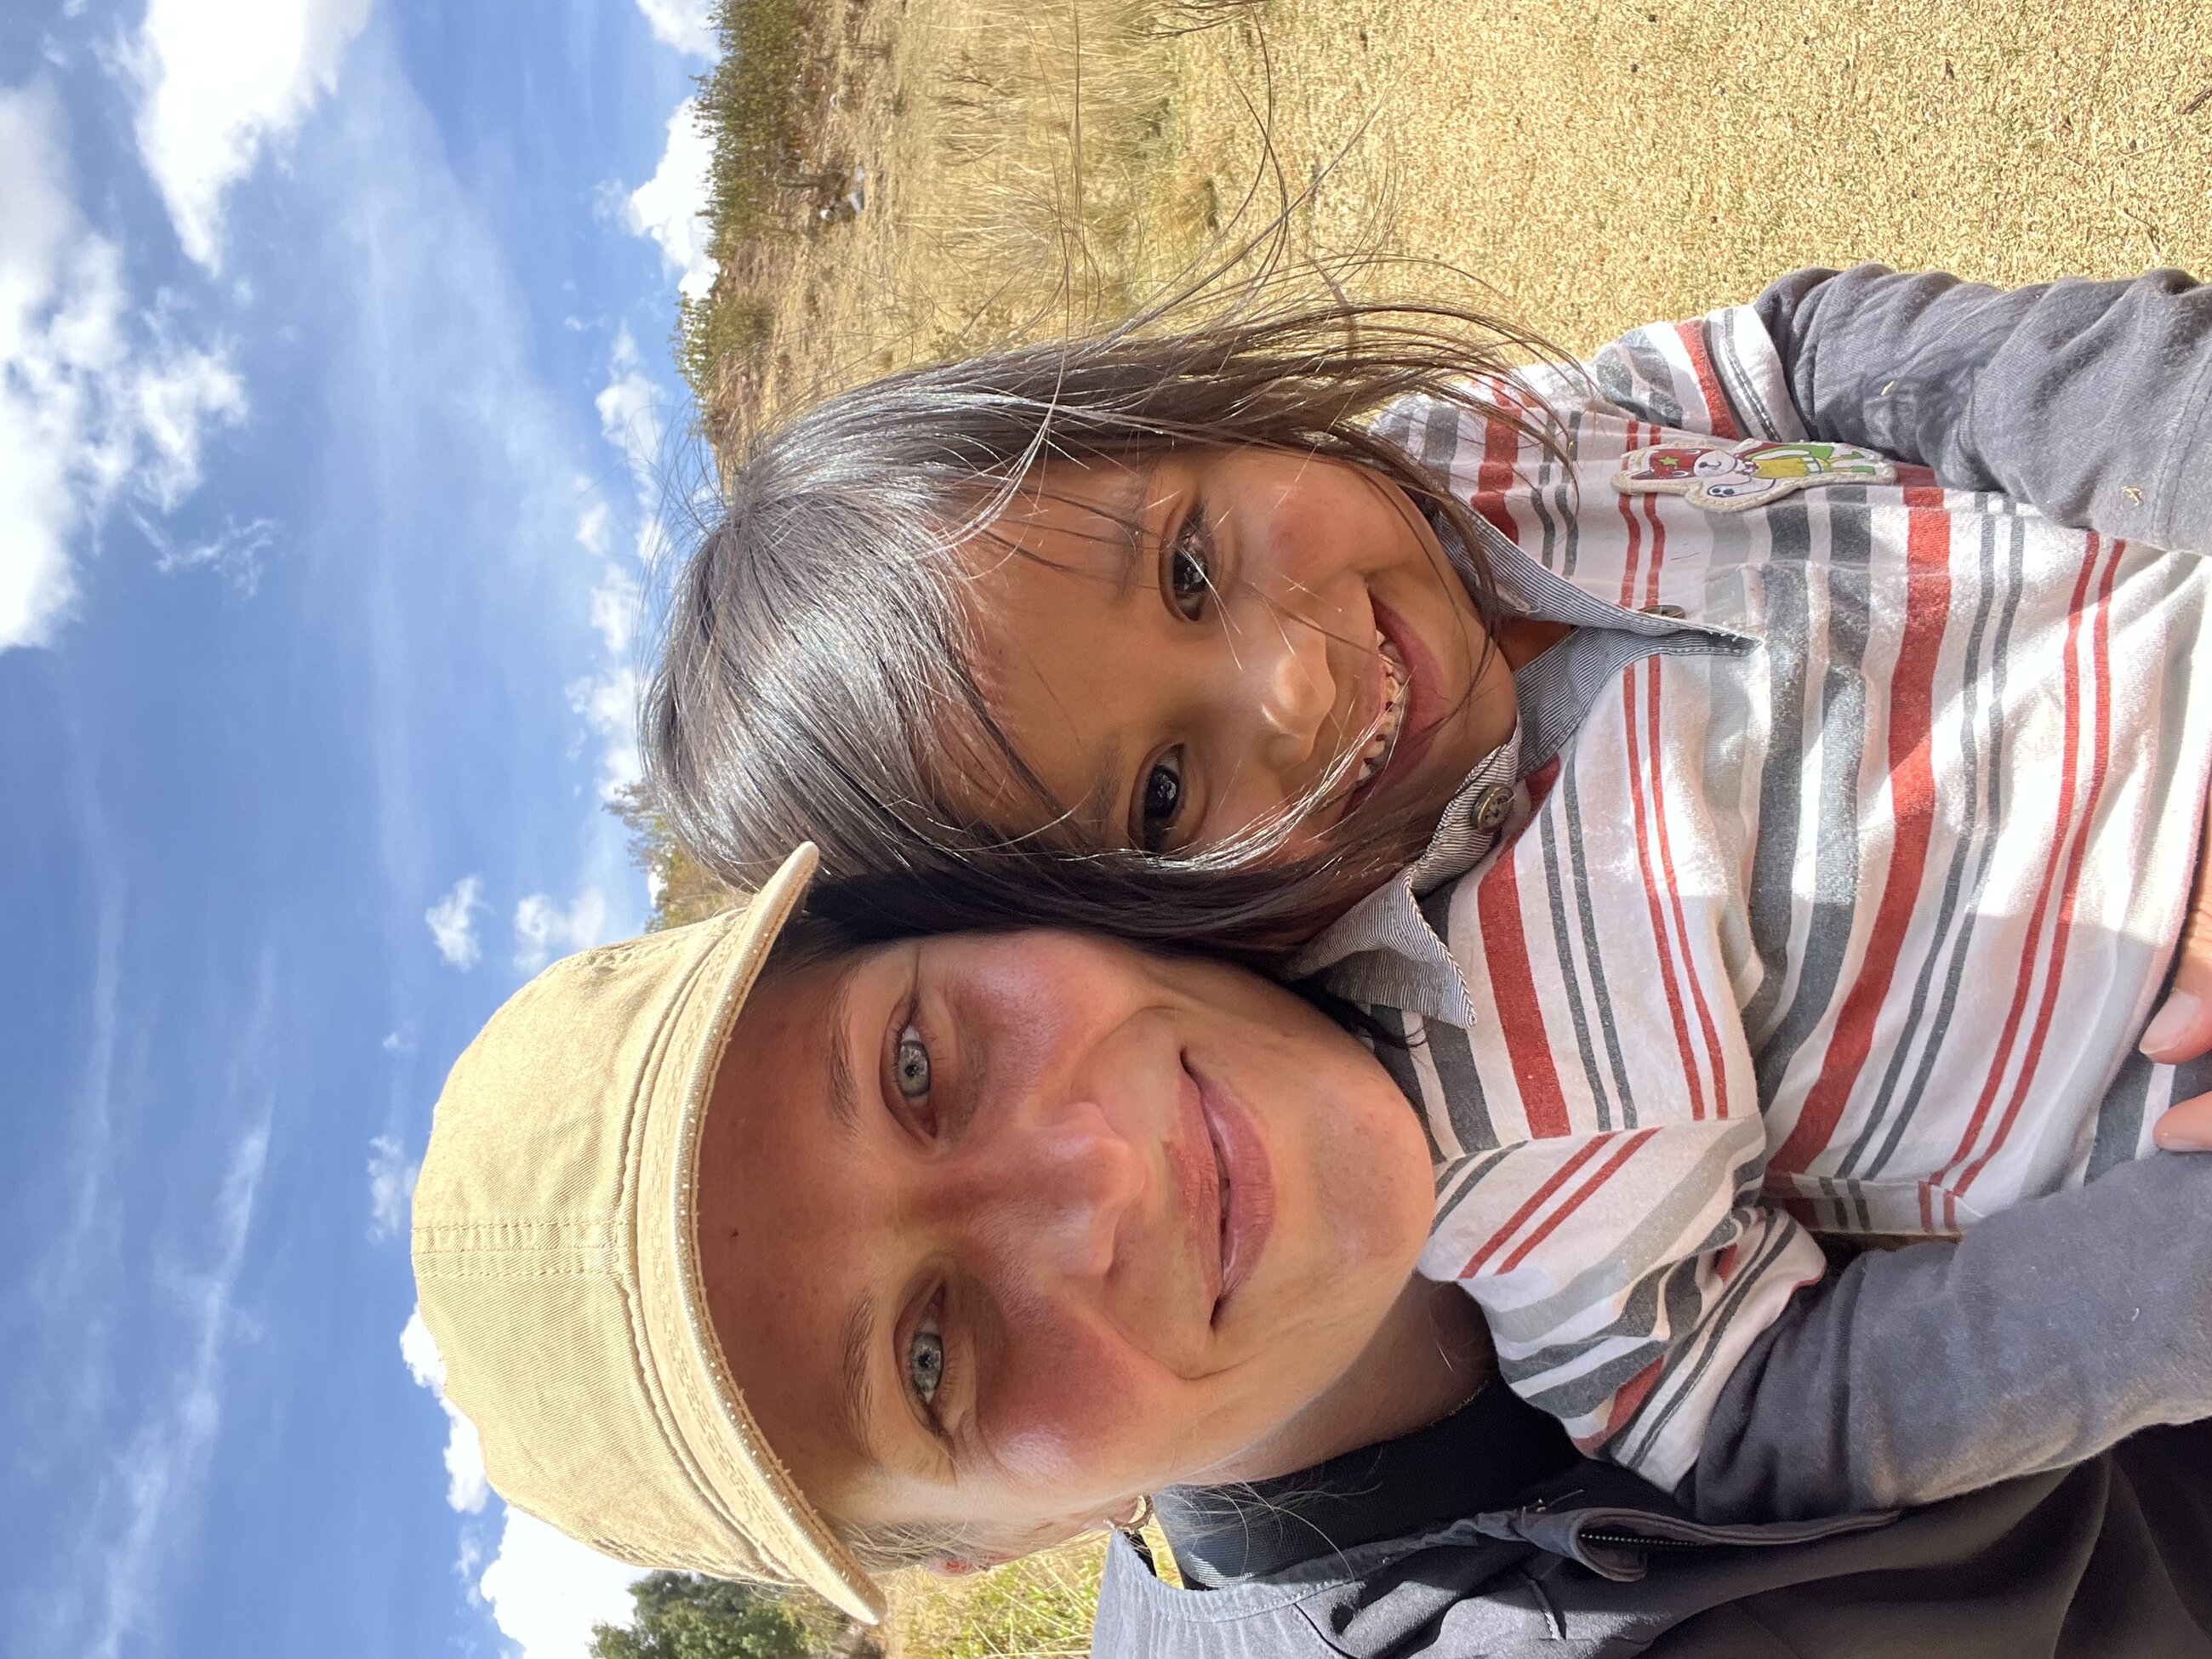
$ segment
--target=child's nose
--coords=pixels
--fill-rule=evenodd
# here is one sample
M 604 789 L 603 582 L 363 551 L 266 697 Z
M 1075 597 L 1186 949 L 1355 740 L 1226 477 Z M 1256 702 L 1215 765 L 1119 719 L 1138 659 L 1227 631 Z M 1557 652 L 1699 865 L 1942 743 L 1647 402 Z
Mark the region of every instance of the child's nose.
M 1248 685 L 1259 720 L 1258 748 L 1263 758 L 1279 769 L 1301 766 L 1310 760 L 1336 700 L 1337 686 L 1329 668 L 1327 637 L 1317 629 L 1296 620 L 1283 618 L 1265 649 L 1251 649 L 1248 657 Z

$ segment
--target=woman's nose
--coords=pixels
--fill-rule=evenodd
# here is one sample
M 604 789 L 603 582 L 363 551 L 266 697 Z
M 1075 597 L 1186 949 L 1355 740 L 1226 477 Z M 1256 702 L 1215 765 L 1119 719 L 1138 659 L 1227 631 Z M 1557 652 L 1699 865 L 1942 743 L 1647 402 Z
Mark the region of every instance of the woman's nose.
M 1103 1108 L 1088 1099 L 1076 1099 L 1036 1112 L 1012 1133 L 993 1133 L 985 1144 L 964 1150 L 942 1193 L 946 1224 L 969 1233 L 990 1252 L 1015 1252 L 1027 1268 L 1077 1278 L 1101 1278 L 1111 1270 L 1124 1244 L 1127 1222 L 1139 1207 L 1149 1182 L 1139 1149 L 1113 1127 Z

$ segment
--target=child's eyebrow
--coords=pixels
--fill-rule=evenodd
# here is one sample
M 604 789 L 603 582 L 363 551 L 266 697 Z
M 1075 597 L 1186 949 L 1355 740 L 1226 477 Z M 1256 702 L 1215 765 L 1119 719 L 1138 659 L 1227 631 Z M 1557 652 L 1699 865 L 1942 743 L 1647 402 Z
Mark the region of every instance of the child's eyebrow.
M 1109 507 L 1118 532 L 1116 545 L 1120 563 L 1115 602 L 1127 601 L 1138 582 L 1145 560 L 1145 511 L 1151 503 L 1156 461 L 1149 458 L 1129 468 L 1129 478 Z
M 1127 769 L 1121 744 L 1109 739 L 1084 803 L 1083 816 L 1087 820 L 1086 830 L 1096 843 L 1109 844 L 1109 838 L 1125 837 L 1129 829 L 1125 811 Z

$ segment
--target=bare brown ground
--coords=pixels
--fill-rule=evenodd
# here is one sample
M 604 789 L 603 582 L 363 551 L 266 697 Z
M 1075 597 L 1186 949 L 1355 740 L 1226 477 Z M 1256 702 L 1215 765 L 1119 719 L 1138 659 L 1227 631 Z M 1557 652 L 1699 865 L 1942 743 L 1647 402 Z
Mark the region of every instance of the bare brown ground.
M 1279 143 L 1324 151 L 1372 112 L 1370 136 L 1340 191 L 1328 186 L 1319 216 L 1355 220 L 1382 163 L 1395 172 L 1395 239 L 1404 249 L 1449 258 L 1497 285 L 1513 313 L 1580 349 L 1638 322 L 1747 297 L 1774 276 L 1798 265 L 1877 260 L 2011 285 L 2069 274 L 2122 276 L 2164 264 L 2212 271 L 2212 5 L 2117 0 L 1928 0 L 1884 7 L 1826 0 L 1573 0 L 1478 6 L 1455 0 L 1328 0 L 1278 9 L 1267 29 L 1285 91 Z
M 1496 289 L 1496 307 L 1581 350 L 1637 322 L 1744 298 L 1790 267 L 1873 259 L 2012 284 L 2069 274 L 2126 275 L 2160 264 L 2212 270 L 2212 4 L 2112 0 L 1932 0 L 1881 8 L 1833 0 L 1556 0 L 1485 5 L 1448 0 L 1273 0 L 1197 33 L 1164 34 L 1190 17 L 1156 0 L 865 0 L 849 14 L 839 106 L 828 113 L 824 148 L 866 166 L 869 202 L 857 218 L 794 240 L 775 253 L 779 367 L 756 395 L 771 409 L 830 384 L 954 348 L 980 314 L 984 333 L 1039 330 L 1135 295 L 1189 258 L 1261 173 L 1256 111 L 1265 111 L 1282 176 L 1295 189 L 1324 173 L 1299 221 L 1306 246 L 1323 252 L 1375 244 L 1450 261 Z M 1054 298 L 1072 268 L 1074 300 Z

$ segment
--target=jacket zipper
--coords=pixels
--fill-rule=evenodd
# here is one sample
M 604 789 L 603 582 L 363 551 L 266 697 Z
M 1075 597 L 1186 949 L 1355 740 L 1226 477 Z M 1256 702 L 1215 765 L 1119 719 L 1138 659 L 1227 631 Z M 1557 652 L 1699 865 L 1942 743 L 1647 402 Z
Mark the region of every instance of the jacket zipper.
M 1670 1546 L 1679 1547 L 1706 1547 L 1719 1540 L 1691 1540 L 1585 1530 L 1576 1534 L 1578 1540 L 1640 1548 L 1659 1546 Z

